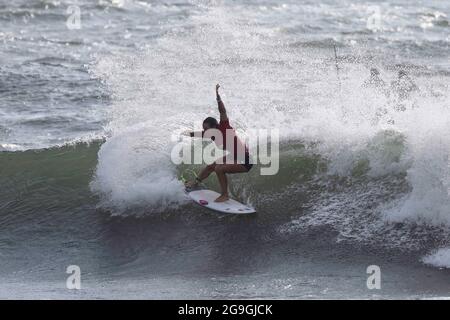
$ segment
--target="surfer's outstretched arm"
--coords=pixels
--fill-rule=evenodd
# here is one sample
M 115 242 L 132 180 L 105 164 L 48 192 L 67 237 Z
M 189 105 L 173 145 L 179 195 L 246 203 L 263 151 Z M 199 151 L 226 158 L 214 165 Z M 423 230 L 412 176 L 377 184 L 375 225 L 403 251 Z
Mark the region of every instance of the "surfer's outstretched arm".
M 224 104 L 220 96 L 219 91 L 220 86 L 218 83 L 216 86 L 216 98 L 220 115 L 220 121 L 224 121 L 228 120 L 227 114 L 226 111 Z

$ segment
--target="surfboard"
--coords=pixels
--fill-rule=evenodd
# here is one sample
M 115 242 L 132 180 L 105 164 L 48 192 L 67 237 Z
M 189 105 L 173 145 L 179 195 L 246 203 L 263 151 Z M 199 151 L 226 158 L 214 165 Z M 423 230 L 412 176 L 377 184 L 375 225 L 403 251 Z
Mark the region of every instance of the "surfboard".
M 206 189 L 201 189 L 192 191 L 186 190 L 186 191 L 189 196 L 193 201 L 202 206 L 215 211 L 227 214 L 246 214 L 255 213 L 256 211 L 253 207 L 243 204 L 233 199 L 230 199 L 224 202 L 215 202 L 213 201 L 221 195 L 214 191 Z

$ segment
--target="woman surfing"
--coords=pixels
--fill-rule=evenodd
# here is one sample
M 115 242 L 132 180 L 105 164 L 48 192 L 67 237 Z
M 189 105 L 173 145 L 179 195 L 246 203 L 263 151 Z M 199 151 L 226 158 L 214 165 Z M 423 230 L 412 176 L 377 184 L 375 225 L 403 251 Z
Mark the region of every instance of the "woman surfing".
M 203 122 L 203 131 L 199 132 L 186 132 L 185 134 L 192 137 L 199 136 L 204 137 L 205 135 L 211 138 L 219 148 L 230 153 L 222 158 L 223 161 L 217 161 L 203 168 L 195 180 L 186 183 L 186 187 L 193 187 L 207 178 L 212 172 L 216 173 L 220 184 L 221 194 L 214 202 L 223 202 L 229 200 L 228 187 L 228 180 L 226 174 L 243 173 L 250 171 L 253 165 L 250 162 L 248 148 L 237 136 L 235 130 L 231 127 L 224 104 L 220 96 L 219 91 L 220 85 L 216 84 L 216 97 L 220 118 L 219 123 L 214 117 L 207 117 Z M 207 130 L 215 129 L 212 134 Z M 221 134 L 222 138 L 217 137 L 217 133 Z

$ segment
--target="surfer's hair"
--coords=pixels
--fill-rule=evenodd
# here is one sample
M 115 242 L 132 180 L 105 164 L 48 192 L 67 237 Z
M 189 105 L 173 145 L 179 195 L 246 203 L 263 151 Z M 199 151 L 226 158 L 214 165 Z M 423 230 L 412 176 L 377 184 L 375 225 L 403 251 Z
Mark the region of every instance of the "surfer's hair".
M 211 117 L 207 117 L 203 122 L 203 124 L 207 123 L 208 124 L 210 128 L 217 128 L 218 126 L 218 122 L 215 118 Z

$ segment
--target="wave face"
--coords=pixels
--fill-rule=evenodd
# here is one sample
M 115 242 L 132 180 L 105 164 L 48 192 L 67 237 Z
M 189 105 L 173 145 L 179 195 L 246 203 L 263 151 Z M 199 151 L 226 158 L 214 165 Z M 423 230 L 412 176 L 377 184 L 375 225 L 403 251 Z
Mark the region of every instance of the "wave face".
M 366 280 L 357 273 L 375 260 L 403 266 L 391 282 L 406 290 L 417 285 L 402 274 L 405 267 L 435 294 L 448 295 L 448 273 L 432 273 L 433 281 L 428 281 L 428 265 L 447 268 L 450 243 L 450 206 L 449 5 L 440 1 L 430 1 L 415 7 L 405 0 L 379 4 L 382 22 L 375 31 L 367 28 L 367 18 L 375 7 L 360 1 L 326 1 L 319 6 L 315 1 L 285 1 L 283 5 L 275 1 L 155 1 L 95 2 L 79 1 L 83 16 L 83 33 L 59 28 L 66 14 L 65 2 L 15 2 L 14 6 L 0 5 L 2 58 L 14 56 L 13 64 L 0 67 L 0 254 L 6 262 L 0 270 L 0 278 L 18 282 L 36 278 L 57 281 L 54 272 L 62 266 L 81 262 L 92 282 L 128 278 L 138 281 L 159 275 L 160 297 L 175 287 L 198 293 L 198 297 L 340 297 L 341 282 L 328 283 L 330 274 L 343 277 L 332 269 L 341 263 L 353 271 L 344 277 L 358 280 L 344 290 L 362 296 L 368 293 L 354 289 Z M 187 200 L 179 177 L 190 170 L 199 171 L 202 165 L 173 164 L 170 156 L 180 131 L 196 128 L 206 116 L 218 116 L 213 87 L 220 81 L 231 124 L 244 136 L 254 129 L 280 129 L 280 170 L 275 176 L 261 176 L 259 163 L 247 174 L 232 176 L 230 186 L 233 196 L 258 208 L 258 214 L 250 217 L 222 217 L 200 209 Z M 388 84 L 396 80 L 398 71 L 405 70 L 420 90 L 400 99 L 393 90 L 382 91 L 361 87 L 374 66 Z M 225 287 L 203 287 L 205 278 L 210 282 L 227 283 Z M 297 279 L 299 265 L 314 272 Z M 214 175 L 205 184 L 212 189 L 219 188 Z M 249 276 L 242 288 L 233 275 Z M 331 287 L 330 296 L 317 291 L 317 287 Z M 17 28 L 18 19 L 35 28 Z M 394 294 L 401 294 L 401 289 L 390 288 Z M 316 271 L 325 277 L 318 280 Z

